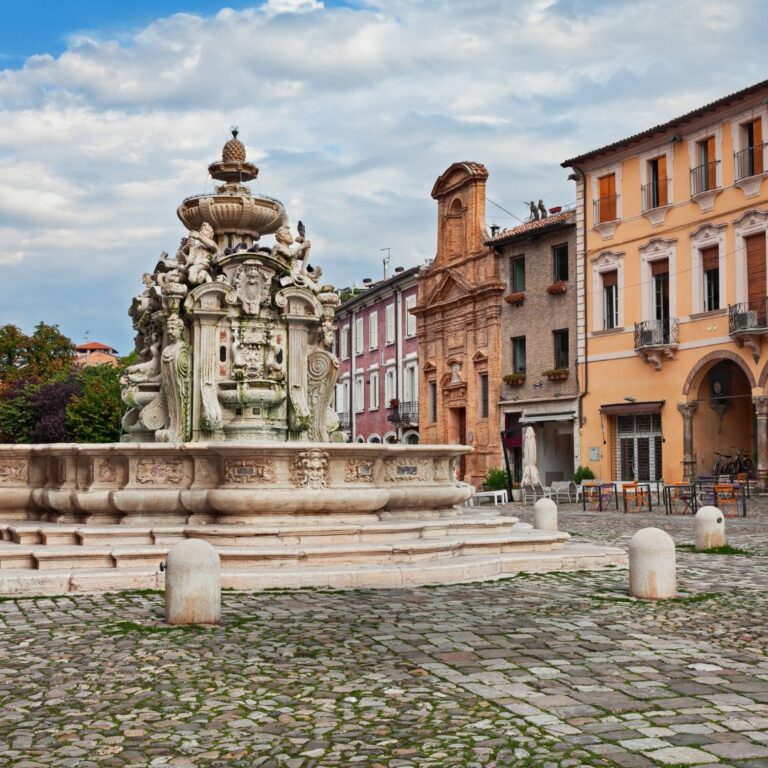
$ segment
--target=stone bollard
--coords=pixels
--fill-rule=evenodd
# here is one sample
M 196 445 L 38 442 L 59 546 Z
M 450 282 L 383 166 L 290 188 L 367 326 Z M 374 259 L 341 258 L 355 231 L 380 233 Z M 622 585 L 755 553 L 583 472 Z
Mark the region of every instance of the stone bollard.
M 540 530 L 558 532 L 558 516 L 557 505 L 550 498 L 542 498 L 535 502 L 534 509 L 534 528 Z
M 220 557 L 212 545 L 202 540 L 188 539 L 174 545 L 168 553 L 166 561 L 165 592 L 165 619 L 168 624 L 216 624 L 220 622 L 221 612 L 221 570 Z
M 651 527 L 642 529 L 634 534 L 629 543 L 629 591 L 632 596 L 644 599 L 667 599 L 676 597 L 676 558 L 674 541 L 669 534 L 658 528 Z
M 726 542 L 724 515 L 717 507 L 711 506 L 702 506 L 695 515 L 695 548 L 697 551 L 715 548 L 724 546 Z

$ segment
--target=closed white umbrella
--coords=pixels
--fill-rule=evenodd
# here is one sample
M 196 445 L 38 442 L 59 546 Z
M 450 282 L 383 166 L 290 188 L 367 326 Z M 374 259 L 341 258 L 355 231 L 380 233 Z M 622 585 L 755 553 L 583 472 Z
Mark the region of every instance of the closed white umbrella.
M 530 425 L 525 430 L 523 445 L 523 465 L 522 484 L 540 484 L 540 477 L 538 469 L 536 465 L 537 457 L 536 440 L 534 430 Z

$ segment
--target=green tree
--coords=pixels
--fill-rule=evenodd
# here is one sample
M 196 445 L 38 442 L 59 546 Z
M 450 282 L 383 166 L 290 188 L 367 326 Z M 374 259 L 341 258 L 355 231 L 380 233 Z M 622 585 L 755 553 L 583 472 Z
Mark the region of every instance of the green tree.
M 10 384 L 5 388 L 0 396 L 0 443 L 27 443 L 32 442 L 32 435 L 36 427 L 38 415 L 37 408 L 38 394 L 41 387 L 40 382 L 27 382 L 17 381 Z
M 120 387 L 119 380 L 124 368 L 108 365 L 99 365 L 82 368 L 77 374 L 79 393 L 73 396 L 66 408 L 65 422 L 67 431 L 76 443 L 106 443 L 119 441 L 121 433 L 121 419 L 124 408 L 120 398 Z
M 69 372 L 74 364 L 75 348 L 71 340 L 62 334 L 57 325 L 49 325 L 40 321 L 31 335 L 26 335 L 15 325 L 0 326 L 0 386 L 6 387 L 18 381 L 28 382 L 33 380 L 48 381 L 55 377 L 59 380 Z

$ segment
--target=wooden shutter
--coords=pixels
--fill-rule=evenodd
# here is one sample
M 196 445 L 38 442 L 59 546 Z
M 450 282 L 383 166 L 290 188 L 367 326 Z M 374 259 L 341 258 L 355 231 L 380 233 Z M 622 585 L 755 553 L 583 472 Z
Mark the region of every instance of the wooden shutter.
M 750 308 L 759 309 L 766 298 L 766 238 L 765 233 L 744 237 L 747 261 L 748 287 L 748 299 Z
M 616 219 L 616 183 L 615 174 L 609 174 L 599 178 L 599 192 L 600 196 L 599 207 L 599 222 L 612 221 Z
M 615 269 L 614 271 L 606 272 L 602 273 L 603 287 L 609 287 L 617 285 L 617 272 Z
M 668 187 L 667 170 L 666 155 L 663 155 L 657 158 L 658 193 L 658 206 L 666 206 L 668 203 Z
M 651 272 L 654 277 L 658 275 L 668 274 L 669 270 L 669 266 L 668 259 L 661 259 L 656 261 L 651 262 Z
M 719 246 L 712 246 L 701 250 L 701 254 L 703 271 L 707 271 L 719 268 Z
M 716 158 L 715 143 L 715 137 L 713 136 L 707 139 L 707 151 L 708 173 L 708 183 L 709 181 L 708 189 L 714 189 L 716 186 L 716 167 L 715 162 Z
M 763 143 L 761 118 L 757 118 L 752 122 L 753 132 L 753 139 L 754 171 L 755 175 L 763 173 Z

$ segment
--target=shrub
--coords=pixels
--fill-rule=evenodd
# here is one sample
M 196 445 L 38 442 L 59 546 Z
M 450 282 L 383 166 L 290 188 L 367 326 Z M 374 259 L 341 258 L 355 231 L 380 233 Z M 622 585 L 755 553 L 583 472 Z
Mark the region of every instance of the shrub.
M 578 485 L 584 480 L 594 480 L 595 476 L 594 472 L 588 467 L 580 465 L 577 469 L 573 477 L 573 481 Z
M 484 480 L 484 486 L 488 491 L 506 490 L 508 487 L 508 475 L 506 471 L 502 469 L 489 469 Z

